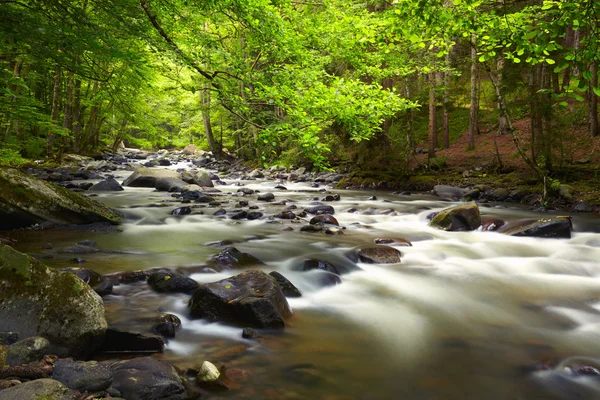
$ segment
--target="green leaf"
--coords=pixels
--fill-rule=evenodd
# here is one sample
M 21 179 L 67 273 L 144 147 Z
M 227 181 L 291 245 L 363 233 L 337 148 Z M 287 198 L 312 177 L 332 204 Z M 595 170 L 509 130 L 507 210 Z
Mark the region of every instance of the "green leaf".
M 552 59 L 546 58 L 545 61 L 547 64 L 551 65 L 555 64 L 555 61 Z

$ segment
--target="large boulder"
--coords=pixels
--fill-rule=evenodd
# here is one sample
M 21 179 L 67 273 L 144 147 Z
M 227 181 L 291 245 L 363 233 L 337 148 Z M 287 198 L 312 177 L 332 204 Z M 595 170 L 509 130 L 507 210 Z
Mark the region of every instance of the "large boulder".
M 11 168 L 0 168 L 0 230 L 6 230 L 27 227 L 39 223 L 48 222 L 61 225 L 78 224 L 87 224 L 99 222 L 105 222 L 116 224 L 120 222 L 121 216 L 116 212 L 100 203 L 93 200 Z
M 103 340 L 107 326 L 102 299 L 93 289 L 73 274 L 50 268 L 40 262 L 5 245 L 0 244 L 0 332 L 17 332 L 22 339 L 34 336 L 41 336 L 50 340 L 52 352 L 61 355 L 71 355 L 77 357 L 84 357 L 91 353 Z
M 291 310 L 275 278 L 259 270 L 250 270 L 235 276 L 215 282 L 201 285 L 193 294 L 189 304 L 192 318 L 203 318 L 213 321 L 221 321 L 250 327 L 282 329 L 285 325 L 284 319 L 291 317 Z
M 152 169 L 143 167 L 139 168 L 123 182 L 122 186 L 137 187 L 146 187 L 155 188 L 157 179 L 166 178 L 172 178 L 179 179 L 181 175 L 177 172 L 172 170 L 164 169 Z
M 59 400 L 73 400 L 77 398 L 72 391 L 61 383 L 52 379 L 39 379 L 17 385 L 0 391 L 0 400 L 35 399 L 46 400 L 44 399 Z
M 155 188 L 160 191 L 175 192 L 181 192 L 189 186 L 186 182 L 178 178 L 168 177 L 164 177 L 162 178 L 158 178 L 155 183 Z
M 214 185 L 210 177 L 210 174 L 205 170 L 199 170 L 193 177 L 193 179 L 192 183 L 196 184 L 202 187 L 214 187 Z
M 108 367 L 96 361 L 76 361 L 69 359 L 61 359 L 56 362 L 52 374 L 53 379 L 57 380 L 69 388 L 78 391 L 92 393 L 105 390 L 110 387 L 113 380 L 112 373 Z
M 105 180 L 95 184 L 91 186 L 88 190 L 93 191 L 122 191 L 125 189 L 113 178 L 109 178 Z
M 570 238 L 571 236 L 572 223 L 570 217 L 554 217 L 552 218 L 547 218 L 523 220 L 506 225 L 499 229 L 498 232 L 514 236 L 518 236 L 548 238 Z
M 479 209 L 476 203 L 472 202 L 444 209 L 434 216 L 429 225 L 436 228 L 448 231 L 471 231 L 477 229 L 481 224 L 481 219 Z

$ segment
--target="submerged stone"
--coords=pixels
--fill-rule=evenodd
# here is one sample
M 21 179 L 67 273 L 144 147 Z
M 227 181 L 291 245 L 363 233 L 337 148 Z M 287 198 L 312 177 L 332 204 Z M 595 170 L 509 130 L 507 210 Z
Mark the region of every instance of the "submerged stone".
M 357 253 L 360 261 L 364 263 L 369 263 L 388 264 L 399 263 L 401 260 L 401 252 L 396 249 L 392 247 L 381 245 L 376 246 L 372 246 L 360 248 Z

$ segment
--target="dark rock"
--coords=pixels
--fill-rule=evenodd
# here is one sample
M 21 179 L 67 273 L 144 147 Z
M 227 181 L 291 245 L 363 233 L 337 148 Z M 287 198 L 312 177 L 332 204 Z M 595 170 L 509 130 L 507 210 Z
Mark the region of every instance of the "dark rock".
M 585 201 L 581 201 L 573 207 L 573 211 L 576 212 L 592 212 L 593 210 L 592 206 L 586 202 Z
M 443 198 L 458 199 L 462 198 L 465 195 L 466 191 L 465 189 L 450 186 L 442 185 L 435 185 L 433 189 L 434 194 L 438 196 Z
M 235 269 L 249 267 L 251 266 L 264 265 L 264 263 L 250 254 L 241 252 L 234 247 L 227 247 L 212 258 L 208 263 L 211 266 L 217 267 L 220 269 Z
M 401 254 L 398 250 L 392 247 L 386 246 L 372 246 L 370 247 L 365 247 L 358 250 L 357 254 L 361 262 L 366 263 L 379 263 L 384 264 L 399 263 Z
M 231 217 L 231 219 L 237 220 L 246 219 L 248 216 L 248 212 L 243 210 L 241 211 L 235 212 Z
M 94 247 L 80 244 L 76 244 L 75 246 L 64 247 L 58 250 L 58 253 L 63 254 L 89 254 L 102 252 L 101 250 Z
M 31 362 L 36 362 L 41 360 L 45 354 L 48 354 L 50 349 L 50 342 L 43 337 L 33 336 L 17 342 L 9 346 L 6 361 L 6 365 L 17 366 L 23 364 L 27 364 Z
M 76 242 L 77 245 L 87 246 L 91 247 L 95 247 L 99 244 L 98 243 L 92 240 L 84 240 Z
M 162 158 L 158 160 L 159 166 L 170 166 L 171 164 L 170 160 L 163 158 Z
M 527 220 L 519 221 L 503 226 L 498 232 L 514 236 L 538 237 L 543 238 L 570 238 L 571 236 L 572 225 L 570 217 L 556 217 L 552 218 L 543 218 L 535 220 Z
M 226 215 L 226 210 L 224 209 L 220 209 L 216 211 L 213 215 L 217 216 Z
M 248 328 L 244 328 L 242 332 L 242 337 L 246 339 L 256 339 L 261 337 L 255 329 L 247 327 Z
M 93 191 L 123 191 L 124 189 L 114 178 L 110 178 L 105 180 L 91 186 L 88 190 Z
M 0 244 L 0 332 L 17 332 L 21 338 L 40 336 L 47 338 L 51 343 L 54 354 L 64 355 L 86 356 L 102 341 L 107 325 L 104 315 L 104 306 L 101 298 L 84 282 L 72 274 L 47 267 L 40 262 L 5 245 Z
M 95 361 L 90 361 L 86 362 L 80 361 L 74 361 L 70 359 L 61 359 L 56 361 L 52 376 L 56 380 L 60 382 L 69 388 L 77 391 L 91 393 L 103 391 L 110 387 L 113 380 L 112 373 L 108 367 Z
M 303 264 L 301 268 L 302 271 L 306 271 L 317 270 L 326 271 L 338 275 L 340 274 L 337 268 L 332 264 L 326 261 L 314 259 L 306 259 Z
M 96 272 L 90 269 L 78 268 L 63 268 L 60 270 L 73 274 L 90 286 L 91 286 L 94 291 L 101 296 L 104 296 L 112 293 L 113 289 L 113 284 L 103 276 Z
M 147 282 L 151 288 L 158 292 L 165 293 L 188 293 L 194 290 L 198 287 L 198 283 L 192 279 L 181 274 L 170 272 L 159 271 L 151 274 L 150 275 Z
M 269 202 L 274 200 L 275 198 L 274 194 L 269 192 L 268 193 L 260 194 L 257 199 L 257 200 L 261 201 L 265 201 Z
M 405 246 L 409 247 L 413 245 L 412 244 L 411 242 L 403 238 L 377 238 L 374 240 L 375 244 L 381 245 L 382 244 L 394 244 L 398 246 Z
M 111 387 L 119 391 L 124 399 L 131 400 L 183 400 L 187 398 L 182 380 L 175 369 L 167 362 L 150 357 L 141 357 L 137 358 L 108 364 L 110 369 L 113 374 L 113 382 Z
M 491 220 L 486 220 L 482 221 L 482 230 L 485 231 L 496 231 L 505 225 L 505 221 L 498 219 L 493 219 Z
M 32 381 L 26 382 L 6 389 L 0 390 L 0 400 L 23 400 L 38 399 L 43 400 L 47 399 L 56 400 L 74 400 L 75 397 L 71 390 L 56 380 L 50 379 L 38 379 Z
M 145 281 L 147 280 L 151 272 L 142 270 L 137 270 L 135 271 L 127 271 L 119 273 L 116 275 L 119 283 L 128 284 L 136 282 Z
M 376 196 L 372 196 L 367 199 L 372 201 L 374 200 L 377 200 L 377 197 Z
M 237 191 L 239 194 L 240 192 L 245 195 L 251 195 L 255 193 L 256 192 L 252 189 L 248 188 L 242 188 Z
M 477 229 L 481 224 L 481 219 L 479 209 L 476 203 L 467 203 L 445 209 L 441 211 L 431 219 L 429 226 L 448 231 L 471 231 Z
M 192 210 L 190 207 L 180 207 L 175 209 L 170 213 L 173 215 L 187 215 L 191 214 Z
M 196 190 L 187 190 L 189 191 L 184 191 L 181 195 L 181 199 L 183 200 L 187 200 L 194 201 L 198 203 L 208 203 L 212 201 L 212 198 L 204 193 L 200 191 Z
M 252 211 L 250 212 L 248 212 L 247 219 L 250 220 L 254 220 L 259 219 L 263 217 L 263 213 L 262 212 Z
M 305 225 L 300 228 L 300 231 L 305 232 L 319 232 L 323 230 L 323 229 L 322 225 Z
M 280 184 L 278 185 L 277 186 L 276 184 L 275 189 L 283 190 L 287 190 L 288 189 L 284 186 Z
M 321 201 L 323 201 L 330 202 L 335 200 L 333 196 L 332 195 L 328 195 L 321 199 Z
M 238 201 L 237 206 L 238 207 L 245 207 L 249 205 L 248 201 Z
M 194 293 L 190 301 L 191 316 L 195 318 L 205 318 L 212 321 L 220 321 L 253 326 L 251 327 L 282 329 L 285 324 L 284 320 L 291 315 L 291 310 L 275 278 L 261 271 L 251 270 L 229 278 L 216 282 L 201 285 Z
M 172 314 L 161 314 L 158 318 L 158 322 L 152 327 L 152 331 L 164 337 L 170 338 L 174 338 L 177 331 L 181 330 L 181 320 L 176 316 Z
M 287 297 L 291 297 L 293 298 L 302 296 L 300 291 L 290 281 L 277 271 L 273 271 L 268 274 L 276 279 L 283 293 Z
M 165 345 L 164 340 L 159 336 L 144 335 L 136 333 L 128 332 L 112 328 L 108 328 L 106 334 L 104 342 L 98 351 L 104 353 L 162 353 Z
M 279 213 L 278 213 L 273 216 L 274 218 L 285 219 L 290 219 L 288 220 L 294 219 L 296 218 L 296 214 L 290 211 L 283 211 Z
M 325 214 L 321 215 L 318 215 L 312 218 L 309 223 L 312 225 L 319 224 L 329 224 L 337 226 L 339 226 L 339 223 L 336 218 L 329 214 Z
M 335 214 L 335 211 L 333 207 L 328 205 L 319 205 L 305 209 L 306 212 L 310 214 L 316 215 L 327 214 Z
M 19 340 L 19 336 L 18 332 L 0 332 L 0 345 L 10 345 L 17 342 Z
M 107 222 L 113 224 L 119 223 L 122 218 L 119 214 L 104 205 L 93 200 L 63 188 L 51 184 L 16 170 L 8 168 L 0 168 L 0 230 L 8 230 L 27 227 L 39 223 L 48 223 L 60 225 L 85 224 L 100 222 Z

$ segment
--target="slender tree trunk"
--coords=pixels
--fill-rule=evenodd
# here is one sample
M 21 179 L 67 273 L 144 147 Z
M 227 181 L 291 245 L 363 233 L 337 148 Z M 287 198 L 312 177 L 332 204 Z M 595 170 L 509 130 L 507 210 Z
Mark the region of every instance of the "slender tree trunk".
M 450 80 L 449 71 L 451 59 L 450 58 L 450 52 L 448 52 L 446 56 L 445 65 L 446 63 L 446 70 L 443 75 L 444 94 L 443 101 L 443 116 L 442 120 L 443 130 L 443 145 L 445 149 L 451 148 L 450 147 L 449 116 L 450 100 L 450 92 L 449 88 L 450 84 Z
M 504 115 L 500 110 L 500 104 L 497 100 L 498 118 L 498 122 L 499 126 L 498 131 L 498 135 L 502 135 L 507 132 L 508 126 L 507 128 L 507 123 L 506 119 Z M 503 82 L 504 61 L 505 63 L 504 56 L 500 56 L 496 63 L 496 67 L 498 78 L 499 83 L 502 88 Z
M 20 77 L 23 64 L 22 60 L 17 60 L 14 65 L 13 75 L 16 79 Z M 4 138 L 5 142 L 8 139 L 11 128 L 13 124 L 12 120 L 12 116 L 8 112 L 8 120 Z M 11 90 L 15 93 L 10 99 L 11 103 L 15 102 L 19 93 L 19 89 L 20 89 L 18 85 L 12 85 Z M 14 126 L 15 124 L 15 132 L 19 137 L 19 132 L 18 121 L 15 121 Z
M 211 101 L 210 94 L 210 84 L 206 83 L 203 88 L 200 92 L 200 99 L 202 106 L 202 116 L 205 133 L 208 143 L 212 153 L 215 158 L 219 159 L 221 155 L 220 149 L 214 139 L 212 127 L 210 117 L 210 105 Z
M 56 65 L 55 69 L 54 80 L 54 84 L 52 100 L 51 118 L 57 125 L 59 120 L 59 105 L 60 101 L 61 83 L 62 71 L 60 66 Z M 50 157 L 53 155 L 53 149 L 56 132 L 50 132 L 48 136 L 47 143 L 47 156 Z
M 553 153 L 552 155 L 553 145 L 552 98 L 552 94 L 549 90 L 552 86 L 552 72 L 546 63 L 541 63 L 541 75 L 540 79 L 542 92 L 540 92 L 542 109 L 542 126 L 543 142 L 542 144 L 546 171 L 553 171 Z
M 409 112 L 407 127 L 407 142 L 411 153 L 415 154 L 415 144 L 413 132 L 413 129 L 415 117 L 415 112 L 412 107 Z M 412 85 L 411 80 L 407 79 L 405 91 L 407 99 L 411 99 L 412 91 L 411 89 Z
M 510 133 L 514 143 L 520 156 L 526 163 L 536 174 L 540 180 L 544 179 L 545 174 L 527 155 L 522 147 L 514 129 L 506 103 L 497 78 L 492 71 L 490 67 L 486 65 L 486 71 L 487 71 L 496 94 L 500 108 L 500 111 L 506 119 L 507 123 L 507 131 Z
M 72 127 L 73 135 L 73 149 L 75 153 L 79 153 L 80 148 L 79 144 L 81 139 L 82 125 L 82 119 L 81 96 L 81 79 L 76 79 L 74 87 L 73 116 L 73 123 Z
M 592 138 L 599 134 L 598 111 L 598 96 L 594 93 L 593 87 L 598 88 L 598 65 L 596 61 L 592 61 L 590 65 L 590 70 L 592 77 L 588 91 L 588 120 L 589 134 Z
M 66 98 L 64 106 L 63 117 L 63 122 L 62 126 L 64 130 L 68 132 L 72 132 L 73 122 L 73 116 L 72 112 L 73 108 L 74 77 L 74 74 L 71 70 L 67 75 L 66 94 Z M 62 158 L 62 154 L 68 149 L 70 136 L 65 134 L 62 138 L 62 143 L 59 150 L 59 158 Z
M 473 42 L 471 48 L 471 61 L 470 100 L 471 98 L 469 123 L 468 134 L 468 143 L 467 150 L 475 150 L 475 135 L 478 129 L 478 110 L 479 106 L 478 102 L 477 77 L 478 73 L 477 62 L 477 52 L 475 40 L 475 35 L 471 38 Z
M 428 158 L 435 158 L 435 151 L 438 144 L 437 129 L 437 119 L 436 96 L 436 78 L 435 73 L 429 73 L 429 113 L 428 136 L 429 143 L 428 146 Z
M 574 32 L 571 24 L 566 28 L 565 43 L 565 48 L 568 49 L 572 48 L 574 44 Z M 563 71 L 562 84 L 562 91 L 569 87 L 570 83 L 571 75 L 571 68 L 569 67 Z

